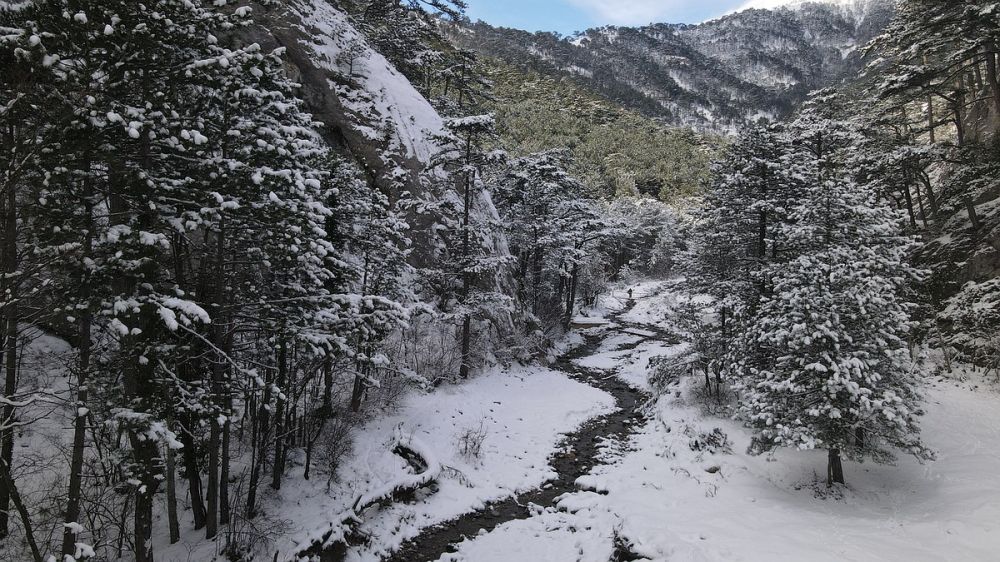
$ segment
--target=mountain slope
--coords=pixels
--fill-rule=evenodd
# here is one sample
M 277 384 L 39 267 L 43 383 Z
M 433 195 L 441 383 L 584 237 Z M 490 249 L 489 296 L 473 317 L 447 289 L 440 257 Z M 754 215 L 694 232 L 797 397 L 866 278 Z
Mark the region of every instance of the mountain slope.
M 563 38 L 551 33 L 534 33 L 495 27 L 479 22 L 452 31 L 453 39 L 467 48 L 540 73 L 568 77 L 614 101 L 672 124 L 716 131 L 730 131 L 751 120 L 780 118 L 792 111 L 808 92 L 835 82 L 860 70 L 861 61 L 857 50 L 887 25 L 892 13 L 891 3 L 875 0 L 852 0 L 832 3 L 803 2 L 773 10 L 749 9 L 696 25 L 657 24 L 643 27 L 605 27 L 586 31 L 579 36 Z

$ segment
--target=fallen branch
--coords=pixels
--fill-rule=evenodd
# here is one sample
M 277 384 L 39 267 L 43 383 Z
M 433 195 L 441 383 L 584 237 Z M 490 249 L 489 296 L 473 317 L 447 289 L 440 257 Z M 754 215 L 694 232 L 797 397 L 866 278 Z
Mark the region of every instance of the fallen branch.
M 324 559 L 343 559 L 348 545 L 355 544 L 360 537 L 358 529 L 363 520 L 361 514 L 375 505 L 386 506 L 402 499 L 407 499 L 419 490 L 437 482 L 443 469 L 431 450 L 413 436 L 404 434 L 401 425 L 396 427 L 390 446 L 393 453 L 404 459 L 414 472 L 400 477 L 376 489 L 360 495 L 356 497 L 349 511 L 335 518 L 330 524 L 329 528 L 318 538 L 311 541 L 308 548 L 296 554 L 292 560 L 308 559 L 325 554 Z

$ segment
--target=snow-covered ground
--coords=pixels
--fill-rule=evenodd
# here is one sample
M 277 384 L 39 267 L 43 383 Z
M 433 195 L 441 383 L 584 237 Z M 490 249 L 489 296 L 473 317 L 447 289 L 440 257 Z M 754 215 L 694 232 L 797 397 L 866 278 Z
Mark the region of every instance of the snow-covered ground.
M 996 387 L 972 379 L 935 378 L 927 382 L 923 440 L 937 451 L 938 461 L 922 464 L 904 456 L 896 466 L 845 463 L 848 487 L 829 492 L 825 485 L 825 452 L 780 451 L 772 457 L 745 454 L 751 435 L 735 421 L 709 413 L 698 396 L 700 381 L 690 379 L 649 407 L 649 417 L 629 439 L 608 454 L 611 460 L 577 481 L 578 491 L 560 496 L 556 507 L 533 507 L 534 517 L 506 523 L 459 544 L 456 552 L 441 556 L 443 562 L 606 562 L 621 548 L 650 560 L 705 561 L 824 561 L 828 560 L 997 561 L 1000 547 L 1000 427 L 995 421 L 1000 402 Z M 358 447 L 338 470 L 342 478 L 328 490 L 323 477 L 309 481 L 290 477 L 281 491 L 265 498 L 267 512 L 278 515 L 288 530 L 274 545 L 284 561 L 331 527 L 358 495 L 377 490 L 410 470 L 390 449 L 394 434 L 411 435 L 445 467 L 437 490 L 414 503 L 367 511 L 361 526 L 370 546 L 351 547 L 347 560 L 373 562 L 419 534 L 420 529 L 461 516 L 490 502 L 533 489 L 555 476 L 547 461 L 563 436 L 587 420 L 614 409 L 613 397 L 555 370 L 534 366 L 491 371 L 468 382 L 406 397 L 397 409 L 361 428 L 355 438 Z M 584 366 L 608 370 L 634 386 L 645 388 L 648 358 L 678 353 L 687 344 L 661 341 L 653 335 L 673 334 L 671 312 L 680 298 L 669 281 L 632 285 L 634 307 L 612 319 L 628 302 L 627 286 L 609 293 L 576 321 L 591 326 L 580 331 L 603 338 L 594 353 L 575 361 Z M 213 546 L 191 531 L 179 544 L 160 550 L 162 560 L 210 559 Z M 458 452 L 461 433 L 482 428 L 485 438 L 480 458 L 465 458 Z M 559 346 L 560 352 L 585 340 L 577 331 Z
M 614 464 L 599 466 L 578 482 L 581 491 L 562 496 L 558 509 L 541 510 L 531 519 L 503 524 L 492 532 L 461 543 L 457 553 L 440 558 L 445 561 L 487 562 L 513 560 L 528 562 L 607 561 L 617 541 L 627 544 L 629 551 L 652 560 L 707 561 L 723 560 L 768 561 L 836 560 L 977 561 L 997 560 L 1000 552 L 1000 428 L 995 420 L 1000 404 L 996 389 L 937 377 L 928 383 L 923 439 L 938 452 L 938 461 L 921 464 L 910 458 L 901 458 L 896 466 L 846 463 L 848 488 L 829 493 L 825 486 L 825 452 L 782 451 L 772 457 L 746 455 L 750 434 L 737 423 L 707 414 L 696 397 L 698 382 L 691 380 L 653 406 L 651 417 Z M 618 334 L 606 341 L 601 353 L 585 360 L 593 366 L 618 368 L 619 375 L 636 384 L 649 355 L 676 353 L 678 346 L 646 343 L 631 351 L 616 352 L 611 344 L 635 342 Z M 670 284 L 648 283 L 634 288 L 635 307 L 621 318 L 622 322 L 652 323 L 670 329 L 668 310 L 677 297 L 669 292 Z M 608 310 L 626 298 L 619 290 L 601 304 Z M 716 428 L 728 437 L 725 445 L 705 441 Z
M 398 505 L 364 514 L 361 530 L 371 535 L 370 546 L 352 550 L 348 560 L 374 561 L 425 527 L 482 507 L 485 503 L 538 487 L 553 476 L 547 461 L 562 436 L 588 419 L 614 409 L 613 397 L 554 370 L 536 366 L 492 371 L 463 384 L 442 388 L 430 393 L 415 393 L 404 399 L 397 409 L 365 426 L 355 435 L 356 449 L 338 470 L 342 478 L 328 491 L 322 474 L 309 481 L 289 477 L 280 492 L 266 499 L 265 511 L 278 515 L 290 531 L 273 545 L 284 561 L 324 533 L 346 511 L 357 496 L 376 490 L 408 473 L 406 464 L 389 449 L 396 431 L 415 437 L 446 468 L 438 490 L 419 503 Z M 210 559 L 212 544 L 205 544 L 197 531 L 161 551 L 164 560 Z M 468 429 L 486 434 L 479 458 L 466 458 L 459 453 L 459 436 Z M 300 472 L 301 467 L 292 467 L 291 473 Z

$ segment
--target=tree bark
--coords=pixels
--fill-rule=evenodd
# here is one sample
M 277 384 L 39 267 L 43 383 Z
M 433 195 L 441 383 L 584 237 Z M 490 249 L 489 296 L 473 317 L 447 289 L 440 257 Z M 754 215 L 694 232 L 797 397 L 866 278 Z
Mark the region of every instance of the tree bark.
M 978 231 L 981 226 L 981 222 L 978 216 L 975 205 L 972 199 L 968 197 L 964 197 L 963 201 L 966 207 L 972 227 L 973 231 Z
M 926 98 L 928 128 L 930 144 L 936 144 L 936 126 L 933 105 L 933 98 L 929 93 Z
M 248 491 L 246 507 L 247 518 L 253 518 L 256 514 L 256 501 L 257 489 L 267 454 L 267 444 L 270 428 L 270 404 L 272 392 L 272 381 L 267 378 L 258 407 L 254 422 L 255 433 L 251 435 L 253 445 L 250 480 L 248 486 Z
M 177 506 L 176 485 L 176 477 L 175 454 L 168 444 L 166 448 L 166 483 L 168 523 L 170 543 L 174 544 L 180 540 L 180 535 Z
M 206 536 L 207 540 L 215 537 L 218 531 L 219 495 L 219 460 L 221 432 L 216 414 L 211 416 L 210 423 L 210 434 L 208 446 L 208 473 L 207 488 Z
M 219 521 L 221 525 L 225 525 L 229 524 L 231 515 L 230 508 L 229 486 L 230 472 L 230 453 L 231 423 L 232 407 L 231 386 L 227 383 L 226 388 L 225 406 L 226 408 L 226 419 L 222 428 L 222 445 L 220 475 L 219 507 L 220 511 Z
M 3 229 L 3 242 L 2 249 L 4 278 L 0 286 L 3 290 L 3 317 L 5 322 L 3 354 L 5 375 L 4 396 L 11 398 L 16 394 L 18 378 L 18 348 L 17 344 L 18 328 L 18 294 L 15 276 L 18 268 L 17 245 L 17 223 L 16 192 L 13 186 L 8 186 L 2 203 Z M 14 406 L 8 403 L 4 405 L 0 422 L 0 463 L 7 467 L 13 467 L 14 422 L 16 414 Z M 13 477 L 8 474 L 8 478 L 0 480 L 0 539 L 9 535 L 9 506 L 14 484 Z
M 202 483 L 197 458 L 196 443 L 192 433 L 194 425 L 190 415 L 182 413 L 180 417 L 180 440 L 183 446 L 181 450 L 182 462 L 188 483 L 188 489 L 191 501 L 191 509 L 193 518 L 194 530 L 205 528 L 207 515 L 202 493 Z
M 829 450 L 828 457 L 828 486 L 833 486 L 834 483 L 841 484 L 845 484 L 842 462 L 839 449 L 835 448 Z
M 998 115 L 1000 115 L 1000 81 L 998 81 L 997 62 L 997 44 L 992 40 L 986 51 L 986 79 L 993 99 L 994 105 Z
M 87 426 L 87 405 L 89 401 L 88 377 L 92 348 L 92 314 L 90 310 L 90 287 L 89 280 L 85 278 L 80 280 L 79 304 L 85 307 L 80 316 L 78 328 L 77 393 L 67 501 L 64 517 L 64 523 L 79 523 L 82 491 L 82 477 Z M 91 257 L 93 245 L 93 227 L 91 195 L 91 180 L 88 174 L 84 187 L 86 230 L 82 255 L 87 259 Z M 66 525 L 63 534 L 62 553 L 64 557 L 75 555 L 77 537 L 75 531 Z M 89 172 L 90 166 L 89 161 L 84 168 Z
M 25 539 L 28 544 L 35 562 L 43 562 L 43 558 L 34 535 L 33 527 L 29 512 L 20 495 L 15 482 L 10 472 L 10 465 L 0 462 L 0 479 L 9 491 L 9 500 L 12 501 L 21 519 Z
M 274 451 L 274 460 L 272 464 L 272 478 L 271 487 L 276 490 L 280 489 L 284 469 L 282 453 L 285 441 L 285 399 L 282 395 L 287 392 L 286 385 L 288 374 L 288 356 L 287 341 L 282 333 L 278 351 L 278 378 L 276 383 L 280 393 L 277 397 L 274 419 L 275 428 Z
M 905 184 L 903 189 L 907 210 L 911 225 L 911 226 L 915 232 L 918 228 L 914 208 L 912 196 L 909 184 Z
M 472 193 L 472 184 L 474 180 L 470 172 L 466 172 L 465 181 L 463 219 L 463 229 L 462 252 L 463 261 L 462 280 L 462 289 L 463 305 L 468 306 L 468 301 L 471 291 L 471 275 L 468 270 L 471 256 L 470 237 L 470 232 Z M 468 378 L 471 368 L 471 315 L 467 310 L 463 317 L 461 340 L 461 362 L 459 376 L 463 379 Z M 471 151 L 472 141 L 471 136 L 467 141 L 467 154 L 466 161 L 468 165 L 471 160 Z
M 567 284 L 567 290 L 564 321 L 564 329 L 568 330 L 571 326 L 575 307 L 576 295 L 578 283 L 578 263 L 574 263 L 571 272 L 570 278 Z

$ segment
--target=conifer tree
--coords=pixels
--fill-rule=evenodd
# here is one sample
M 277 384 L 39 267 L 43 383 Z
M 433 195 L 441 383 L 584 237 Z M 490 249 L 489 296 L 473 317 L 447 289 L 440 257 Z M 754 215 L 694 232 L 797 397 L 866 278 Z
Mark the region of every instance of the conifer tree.
M 775 237 L 781 241 L 783 258 L 765 269 L 773 284 L 748 323 L 745 345 L 758 345 L 767 361 L 742 364 L 738 387 L 741 391 L 741 412 L 758 431 L 757 451 L 782 446 L 804 449 L 823 448 L 829 451 L 828 483 L 844 483 L 841 456 L 885 462 L 893 460 L 892 447 L 925 459 L 932 455 L 918 440 L 919 386 L 908 355 L 907 335 L 913 324 L 909 317 L 913 307 L 906 300 L 907 288 L 923 274 L 907 262 L 914 241 L 902 234 L 903 217 L 877 200 L 873 188 L 853 182 L 848 157 L 860 134 L 849 122 L 832 119 L 836 98 L 820 93 L 789 128 L 795 136 L 795 176 L 803 180 L 801 195 L 788 204 L 788 220 L 778 226 Z

